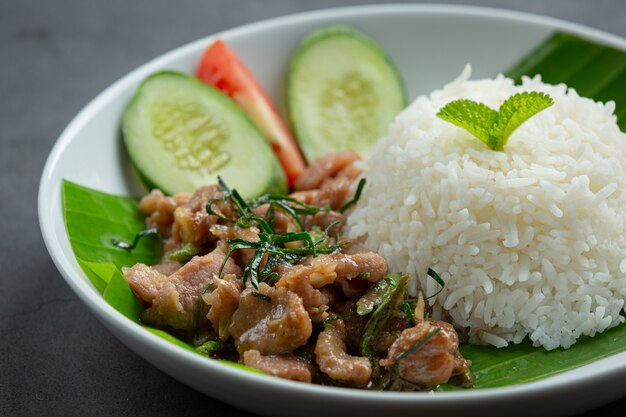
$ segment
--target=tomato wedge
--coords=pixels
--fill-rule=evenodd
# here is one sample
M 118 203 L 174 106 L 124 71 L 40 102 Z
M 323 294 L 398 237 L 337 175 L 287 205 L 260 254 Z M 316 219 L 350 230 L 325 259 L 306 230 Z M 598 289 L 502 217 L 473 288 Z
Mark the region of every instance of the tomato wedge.
M 287 128 L 268 96 L 255 79 L 250 71 L 245 65 L 225 43 L 218 39 L 205 51 L 197 69 L 197 78 L 217 88 L 233 99 L 248 115 L 268 140 L 278 158 L 287 177 L 290 187 L 299 176 L 307 165 L 294 138 Z

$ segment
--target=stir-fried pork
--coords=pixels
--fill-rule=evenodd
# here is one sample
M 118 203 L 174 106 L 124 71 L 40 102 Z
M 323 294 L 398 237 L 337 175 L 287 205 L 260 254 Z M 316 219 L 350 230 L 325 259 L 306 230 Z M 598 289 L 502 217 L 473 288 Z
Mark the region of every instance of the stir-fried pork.
M 345 295 L 350 298 L 354 298 L 360 295 L 374 282 L 376 282 L 383 278 L 387 272 L 387 263 L 380 255 L 371 252 L 353 254 L 337 253 L 326 255 L 321 255 L 315 258 L 308 258 L 303 262 L 309 265 L 314 271 L 310 277 L 312 284 L 316 289 L 331 283 L 335 283 L 339 285 Z
M 372 378 L 372 359 L 377 357 L 384 373 L 394 372 L 394 365 L 398 362 L 398 377 L 415 385 L 427 387 L 447 382 L 453 376 L 467 373 L 469 363 L 459 354 L 457 334 L 449 323 L 423 319 L 416 311 L 417 325 L 412 328 L 403 310 L 387 312 L 384 329 L 377 329 L 369 347 L 372 357 L 352 356 L 362 349 L 363 336 L 370 333 L 371 314 L 358 315 L 356 303 L 364 293 L 388 273 L 387 263 L 381 256 L 362 247 L 360 242 L 345 242 L 341 236 L 345 218 L 342 207 L 353 198 L 356 180 L 362 174 L 355 161 L 361 158 L 354 152 L 339 152 L 314 161 L 296 182 L 292 197 L 322 210 L 307 208 L 309 214 L 297 214 L 284 205 L 295 204 L 292 200 L 284 199 L 278 204 L 262 204 L 277 197 L 267 196 L 243 209 L 237 208 L 247 203 L 233 200 L 217 184 L 199 188 L 193 195 L 179 194 L 169 197 L 156 189 L 141 200 L 140 209 L 147 217 L 147 226 L 156 228 L 165 239 L 165 255 L 160 263 L 152 267 L 140 264 L 124 269 L 124 277 L 146 308 L 141 317 L 146 323 L 192 332 L 198 326 L 211 326 L 219 339 L 237 350 L 243 363 L 271 375 L 298 381 L 309 382 L 323 374 L 341 384 L 364 387 Z M 302 232 L 302 224 L 314 241 L 335 245 L 332 253 L 313 256 L 302 240 L 286 239 L 281 243 L 279 235 Z M 233 239 L 266 245 L 265 253 L 249 249 L 237 249 L 226 262 L 219 278 L 218 273 Z M 193 249 L 208 255 L 194 257 L 183 265 L 185 258 L 174 254 L 187 243 L 194 243 Z M 259 262 L 257 271 L 260 282 L 257 289 L 250 283 L 250 262 L 253 258 Z M 434 328 L 442 329 L 416 351 L 397 360 L 410 350 Z M 271 271 L 260 272 L 272 255 L 280 257 L 282 249 L 284 258 L 273 258 Z M 257 217 L 239 223 L 232 221 L 241 215 L 250 216 L 250 211 Z M 207 212 L 207 202 L 217 198 L 210 207 L 217 215 Z M 245 289 L 242 277 L 245 268 L 248 281 Z M 328 232 L 321 242 L 317 240 L 324 230 Z M 202 302 L 198 311 L 198 298 L 201 294 Z M 296 356 L 296 348 L 299 355 L 307 352 L 307 357 Z
M 145 322 L 159 326 L 168 326 L 178 329 L 193 330 L 195 323 L 198 298 L 203 289 L 217 274 L 225 256 L 221 250 L 217 249 L 207 255 L 195 257 L 172 275 L 167 276 L 142 264 L 138 264 L 131 268 L 124 270 L 124 276 L 135 293 L 145 302 L 152 305 L 142 313 L 142 318 Z M 241 270 L 232 260 L 228 258 L 223 271 L 227 274 L 241 274 Z M 202 322 L 206 322 L 207 306 L 203 305 L 200 317 Z
M 325 312 L 328 308 L 327 303 L 328 301 L 321 292 L 313 287 L 309 279 L 310 273 L 309 268 L 305 266 L 299 265 L 288 267 L 282 265 L 276 270 L 281 278 L 275 284 L 277 288 L 286 288 L 290 291 L 296 294 L 302 299 L 303 305 L 313 322 L 319 322 L 325 318 Z
M 412 348 L 433 329 L 438 328 L 442 330 L 426 341 L 424 345 L 415 352 L 400 360 L 398 369 L 400 377 L 414 384 L 425 387 L 438 385 L 447 382 L 451 376 L 467 371 L 469 363 L 461 357 L 458 348 L 458 337 L 452 326 L 448 323 L 434 320 L 420 320 L 416 326 L 404 330 L 399 337 L 390 347 L 386 358 L 380 361 L 380 365 L 391 370 L 399 356 Z
M 304 382 L 311 382 L 312 376 L 311 369 L 311 365 L 304 360 L 293 355 L 286 354 L 284 355 L 270 355 L 264 356 L 257 350 L 252 349 L 243 353 L 243 361 L 245 365 L 258 369 L 268 374 L 287 379 Z
M 258 235 L 259 231 L 256 227 L 243 228 L 238 226 L 229 226 L 218 224 L 210 226 L 210 233 L 221 242 L 225 246 L 229 239 L 242 239 L 251 242 L 257 242 L 259 239 Z M 248 249 L 242 249 L 234 252 L 235 259 L 239 265 L 243 266 L 254 256 L 254 250 Z
M 333 321 L 327 325 L 326 329 L 319 334 L 315 348 L 316 361 L 321 371 L 334 380 L 353 382 L 357 384 L 364 384 L 368 382 L 372 373 L 371 363 L 368 358 L 352 356 L 347 353 L 345 341 L 347 336 L 346 332 L 346 328 L 342 320 L 338 319 Z
M 173 196 L 166 196 L 159 190 L 155 189 L 141 199 L 139 206 L 139 210 L 147 216 L 146 223 L 148 227 L 156 227 L 161 236 L 169 237 L 171 233 L 171 225 L 174 220 L 174 212 L 176 208 L 188 202 L 191 198 L 191 194 L 182 193 L 178 193 Z
M 351 190 L 353 182 L 360 174 L 360 170 L 354 166 L 353 162 L 361 158 L 356 153 L 349 151 L 327 155 L 315 161 L 306 169 L 298 180 L 295 185 L 296 192 L 290 195 L 305 203 L 319 207 L 329 206 L 334 210 L 339 210 L 351 197 Z
M 312 332 L 311 320 L 304 307 L 301 298 L 285 288 L 275 288 L 261 282 L 258 291 L 250 286 L 242 292 L 239 302 L 239 307 L 232 316 L 232 320 L 229 330 L 234 339 L 235 345 L 240 354 L 250 349 L 254 349 L 265 355 L 289 353 L 306 343 Z
M 210 308 L 207 317 L 212 324 L 220 339 L 224 341 L 230 337 L 229 328 L 233 314 L 238 307 L 241 288 L 241 280 L 234 275 L 227 275 L 222 279 L 213 279 L 213 285 L 215 288 L 211 291 L 203 295 L 203 300 Z
M 323 182 L 329 178 L 335 177 L 338 173 L 355 161 L 361 159 L 357 153 L 352 151 L 346 151 L 329 154 L 317 159 L 305 169 L 294 185 L 294 189 L 297 191 L 310 190 L 320 188 Z
M 123 268 L 123 273 L 126 280 L 137 297 L 143 304 L 151 305 L 165 282 L 167 281 L 168 277 L 154 268 L 141 263 L 137 263 L 131 268 Z
M 220 219 L 216 216 L 207 214 L 206 205 L 211 199 L 221 197 L 223 194 L 218 185 L 210 185 L 198 189 L 187 203 L 177 208 L 174 212 L 174 223 L 172 227 L 172 236 L 178 241 L 200 245 L 214 239 L 209 230 L 211 225 L 218 223 Z M 217 201 L 212 204 L 212 209 L 223 217 L 230 218 L 234 217 L 233 208 L 229 202 L 221 201 Z

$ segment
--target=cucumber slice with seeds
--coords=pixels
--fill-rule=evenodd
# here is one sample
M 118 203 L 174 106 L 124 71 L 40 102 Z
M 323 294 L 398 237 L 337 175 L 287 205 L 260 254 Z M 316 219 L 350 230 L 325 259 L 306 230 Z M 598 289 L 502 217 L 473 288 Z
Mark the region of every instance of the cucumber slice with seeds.
M 286 191 L 286 181 L 281 168 L 267 141 L 239 107 L 219 91 L 185 74 L 174 72 L 160 72 L 150 76 L 142 83 L 125 111 L 122 122 L 122 133 L 127 150 L 134 164 L 149 185 L 158 187 L 170 195 L 176 192 L 192 192 L 201 186 L 215 183 L 219 174 L 232 188 L 237 188 L 243 196 L 249 197 L 269 192 L 278 193 Z
M 386 133 L 391 120 L 407 105 L 404 85 L 394 65 L 384 53 L 366 36 L 346 26 L 332 26 L 312 33 L 303 40 L 291 60 L 288 85 L 288 107 L 291 121 L 302 151 L 309 162 L 330 152 L 351 149 L 367 157 L 374 142 Z

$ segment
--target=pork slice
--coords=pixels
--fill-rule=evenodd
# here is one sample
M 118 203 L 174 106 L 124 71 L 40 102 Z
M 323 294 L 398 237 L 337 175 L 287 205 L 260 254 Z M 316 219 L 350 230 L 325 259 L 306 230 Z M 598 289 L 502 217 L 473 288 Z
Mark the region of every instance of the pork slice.
M 307 231 L 314 227 L 318 227 L 324 231 L 334 223 L 339 222 L 339 223 L 331 228 L 328 232 L 330 236 L 340 233 L 345 223 L 345 216 L 339 212 L 330 210 L 332 211 L 321 211 L 313 215 L 302 216 L 302 221 Z
M 243 361 L 245 365 L 258 369 L 265 373 L 282 378 L 292 380 L 304 382 L 311 382 L 312 376 L 311 366 L 301 359 L 291 354 L 275 355 L 263 355 L 257 350 L 251 349 L 243 353 Z
M 139 209 L 143 214 L 147 216 L 146 221 L 147 228 L 155 227 L 163 238 L 171 236 L 171 226 L 174 220 L 174 212 L 176 208 L 187 203 L 190 199 L 192 195 L 185 193 L 178 193 L 173 196 L 165 196 L 159 189 L 154 189 L 140 200 Z
M 146 305 L 151 305 L 165 282 L 167 282 L 168 277 L 156 269 L 141 263 L 136 263 L 132 268 L 123 267 L 122 271 L 125 279 L 134 293 L 141 302 Z
M 353 181 L 360 177 L 362 173 L 362 171 L 355 163 L 351 163 L 351 164 L 346 165 L 342 170 L 337 173 L 336 177 L 339 178 L 345 178 L 349 179 Z M 323 188 L 323 183 L 322 186 Z
M 352 255 L 338 253 L 334 254 L 322 254 L 317 257 L 304 259 L 303 264 L 293 265 L 281 265 L 275 270 L 280 277 L 276 284 L 277 287 L 284 287 L 297 294 L 302 298 L 304 306 L 314 323 L 326 319 L 329 300 L 323 296 L 319 289 L 334 283 L 338 282 L 345 294 L 354 297 L 362 293 L 374 282 L 382 278 L 386 272 L 386 263 L 382 257 L 373 253 L 358 254 Z
M 358 384 L 366 384 L 371 377 L 372 371 L 371 364 L 368 358 L 362 357 L 352 356 L 347 353 L 345 343 L 347 335 L 346 328 L 342 320 L 334 320 L 319 334 L 315 348 L 315 353 L 316 361 L 321 371 L 334 380 L 350 382 Z
M 333 306 L 341 299 L 341 294 L 339 290 L 330 286 L 326 286 L 319 289 L 322 294 L 324 304 L 328 305 L 330 309 Z
M 361 159 L 359 155 L 353 151 L 344 151 L 329 154 L 315 160 L 307 167 L 296 181 L 293 188 L 297 191 L 308 190 L 319 188 L 324 180 L 335 176 L 346 167 L 355 161 Z
M 312 268 L 301 265 L 296 265 L 292 267 L 284 266 L 277 268 L 280 278 L 275 285 L 278 288 L 286 288 L 290 291 L 296 294 L 302 299 L 303 305 L 310 317 L 312 322 L 320 322 L 326 318 L 326 311 L 328 307 L 326 304 L 327 300 L 320 291 L 312 286 L 310 279 L 310 275 L 312 272 Z
M 178 329 L 190 331 L 195 328 L 198 298 L 206 285 L 217 276 L 225 255 L 221 250 L 217 249 L 207 255 L 195 257 L 173 274 L 163 281 L 152 301 L 152 305 L 142 313 L 142 319 L 147 323 L 162 327 L 169 326 Z M 229 258 L 223 269 L 223 274 L 242 274 L 241 269 Z M 205 322 L 208 306 L 201 304 L 200 318 L 202 326 Z
M 303 263 L 313 269 L 310 276 L 310 280 L 314 288 L 318 288 L 335 282 L 349 298 L 354 298 L 360 296 L 371 284 L 383 278 L 387 272 L 387 263 L 380 255 L 371 252 L 353 254 L 339 253 L 320 255 L 314 258 L 310 257 L 305 259 Z
M 220 339 L 224 341 L 228 339 L 230 335 L 229 328 L 232 317 L 239 304 L 239 298 L 241 290 L 241 280 L 234 275 L 227 275 L 222 279 L 215 279 L 213 282 L 214 289 L 203 295 L 203 301 L 210 306 L 207 317 L 212 324 Z
M 360 297 L 373 283 L 378 281 L 386 275 L 388 270 L 387 264 L 383 257 L 373 252 L 364 252 L 366 253 L 344 254 L 334 254 L 328 255 L 334 258 L 330 260 L 337 263 L 335 269 L 337 276 L 336 282 L 347 297 L 352 298 Z
M 293 192 L 289 196 L 296 199 L 305 204 L 321 208 L 329 207 L 333 210 L 337 211 L 352 197 L 351 190 L 352 181 L 344 179 L 332 179 L 324 188 L 318 189 L 306 190 Z
M 330 206 L 334 210 L 338 210 L 352 198 L 353 196 L 352 188 L 353 180 L 347 177 L 337 177 L 324 181 L 320 190 L 326 198 L 326 204 Z
M 321 258 L 318 262 L 327 261 L 336 262 L 335 272 L 337 273 L 338 277 L 350 280 L 356 278 L 361 278 L 372 283 L 376 282 L 383 278 L 387 273 L 388 269 L 387 263 L 383 257 L 373 252 L 364 252 L 366 253 L 346 254 L 340 253 L 327 255 L 327 258 Z
M 179 241 L 201 245 L 209 241 L 214 240 L 209 231 L 210 226 L 217 223 L 221 220 L 217 216 L 209 215 L 206 209 L 206 205 L 211 199 L 223 196 L 223 193 L 217 184 L 214 185 L 206 186 L 199 188 L 184 205 L 177 207 L 173 214 L 174 216 L 174 223 L 172 227 L 172 236 Z M 224 217 L 231 218 L 235 217 L 232 205 L 227 201 L 217 201 L 212 205 L 212 209 Z
M 250 286 L 242 292 L 239 301 L 239 306 L 233 315 L 229 331 L 233 338 L 237 349 L 240 354 L 251 349 L 257 350 L 263 355 L 282 354 L 291 352 L 298 347 L 306 343 L 312 332 L 312 323 L 300 297 L 285 288 L 275 288 L 260 282 L 258 290 L 262 297 L 269 297 L 269 300 L 259 298 L 256 290 Z
M 391 346 L 385 359 L 380 360 L 379 364 L 391 372 L 398 357 L 412 348 L 432 330 L 436 328 L 442 329 L 429 339 L 419 349 L 400 360 L 398 368 L 398 376 L 414 384 L 425 387 L 439 385 L 447 382 L 455 371 L 459 373 L 466 369 L 458 358 L 462 359 L 458 350 L 458 337 L 453 327 L 449 323 L 432 320 L 419 320 L 416 326 L 404 330 Z
M 210 226 L 210 232 L 226 246 L 224 247 L 228 247 L 228 239 L 242 239 L 251 242 L 258 242 L 259 240 L 258 233 L 259 235 L 259 230 L 257 227 L 243 228 L 236 225 L 234 226 L 229 226 L 218 224 Z M 254 249 L 244 249 L 233 252 L 234 260 L 239 266 L 243 267 L 251 260 L 254 255 L 255 251 Z
M 166 276 L 169 276 L 175 273 L 183 265 L 176 261 L 171 260 L 164 258 L 157 264 L 152 267 L 155 270 Z

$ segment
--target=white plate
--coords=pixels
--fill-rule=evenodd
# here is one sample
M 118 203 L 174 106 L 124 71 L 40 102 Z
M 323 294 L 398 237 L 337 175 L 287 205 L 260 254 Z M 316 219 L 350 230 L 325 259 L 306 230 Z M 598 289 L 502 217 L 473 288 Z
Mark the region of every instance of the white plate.
M 562 415 L 583 411 L 626 394 L 626 353 L 618 354 L 590 365 L 536 382 L 503 388 L 431 394 L 372 392 L 303 384 L 246 372 L 209 360 L 178 347 L 150 333 L 124 317 L 105 302 L 83 273 L 74 258 L 63 222 L 60 185 L 63 178 L 106 192 L 139 196 L 145 190 L 133 173 L 119 137 L 120 115 L 139 82 L 155 70 L 170 69 L 192 72 L 203 50 L 215 37 L 210 36 L 179 48 L 140 67 L 109 87 L 81 111 L 60 136 L 49 157 L 42 176 L 39 193 L 39 220 L 46 245 L 57 267 L 69 285 L 105 326 L 134 351 L 165 372 L 200 391 L 252 412 L 276 416 L 357 415 L 361 417 L 407 413 L 467 414 L 521 416 Z M 218 34 L 236 50 L 276 101 L 280 104 L 288 59 L 298 41 L 308 32 L 327 24 L 344 23 L 358 28 L 377 41 L 396 63 L 406 82 L 410 99 L 441 86 L 458 75 L 466 61 L 473 63 L 474 78 L 491 76 L 509 67 L 555 30 L 565 30 L 626 50 L 626 41 L 615 36 L 566 22 L 526 14 L 471 7 L 420 5 L 390 5 L 344 8 L 293 15 L 244 26 Z

